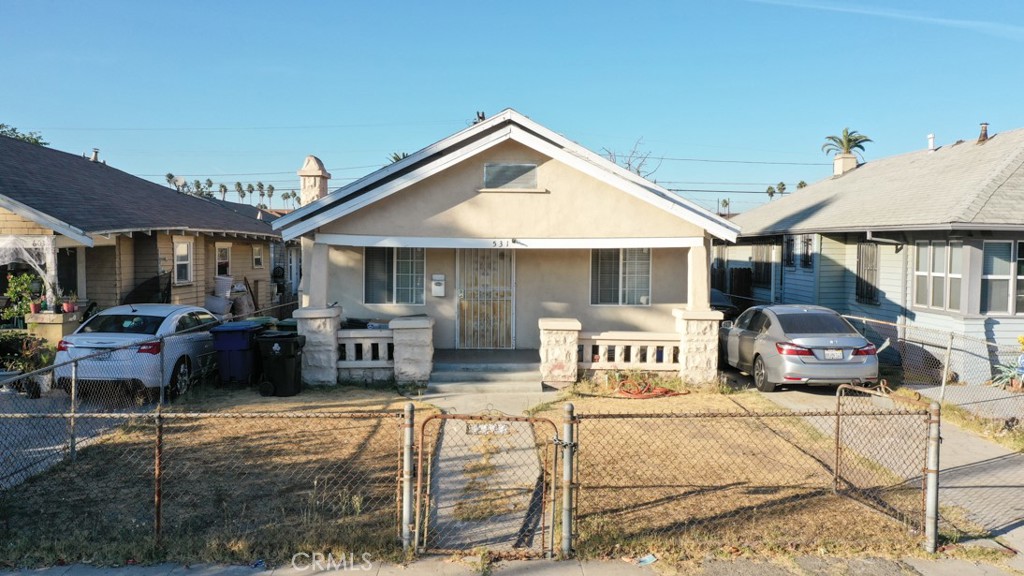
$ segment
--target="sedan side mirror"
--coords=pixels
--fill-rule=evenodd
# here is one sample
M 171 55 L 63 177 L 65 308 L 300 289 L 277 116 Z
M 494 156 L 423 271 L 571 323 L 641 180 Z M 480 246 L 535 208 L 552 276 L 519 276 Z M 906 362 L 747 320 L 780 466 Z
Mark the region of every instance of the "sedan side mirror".
M 721 322 L 721 328 L 726 329 L 731 329 L 733 326 L 733 321 L 729 320 Z

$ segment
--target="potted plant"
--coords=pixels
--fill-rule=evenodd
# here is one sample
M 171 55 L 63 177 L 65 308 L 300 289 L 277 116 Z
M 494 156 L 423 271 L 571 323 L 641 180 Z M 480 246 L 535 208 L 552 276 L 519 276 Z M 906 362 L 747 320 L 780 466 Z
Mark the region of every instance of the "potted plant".
M 63 312 L 68 313 L 77 311 L 77 295 L 74 291 L 70 291 L 65 297 L 64 302 L 62 306 Z
M 28 303 L 29 312 L 34 314 L 42 312 L 42 298 L 34 298 Z

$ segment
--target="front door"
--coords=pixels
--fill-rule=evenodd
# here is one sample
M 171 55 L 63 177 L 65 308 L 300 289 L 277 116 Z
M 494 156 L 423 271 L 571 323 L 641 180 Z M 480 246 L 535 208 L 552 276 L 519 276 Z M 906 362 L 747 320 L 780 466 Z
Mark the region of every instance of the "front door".
M 458 252 L 457 298 L 459 303 L 458 312 L 458 349 L 514 349 L 514 251 L 499 249 L 465 249 Z

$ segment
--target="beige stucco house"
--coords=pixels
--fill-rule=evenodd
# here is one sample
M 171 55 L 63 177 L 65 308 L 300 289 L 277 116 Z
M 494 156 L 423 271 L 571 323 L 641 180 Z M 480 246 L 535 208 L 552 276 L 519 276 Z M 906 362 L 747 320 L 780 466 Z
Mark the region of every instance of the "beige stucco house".
M 563 328 L 577 326 L 577 344 L 589 334 L 678 334 L 679 322 L 717 323 L 718 316 L 709 309 L 708 255 L 712 239 L 736 240 L 737 226 L 584 148 L 510 108 L 328 194 L 328 174 L 313 156 L 300 171 L 305 206 L 273 222 L 285 239 L 301 238 L 303 247 L 302 314 L 318 315 L 328 304 L 337 303 L 344 317 L 388 320 L 415 315 L 397 322 L 428 327 L 432 349 L 539 349 L 545 357 L 544 323 Z M 679 360 L 676 351 L 630 352 L 620 345 L 634 361 Z M 579 364 L 596 360 L 587 350 Z

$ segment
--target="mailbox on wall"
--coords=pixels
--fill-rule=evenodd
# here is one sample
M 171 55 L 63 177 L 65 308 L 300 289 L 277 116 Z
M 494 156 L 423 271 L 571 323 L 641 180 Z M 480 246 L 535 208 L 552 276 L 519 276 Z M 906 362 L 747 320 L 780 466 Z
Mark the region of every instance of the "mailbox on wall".
M 433 274 L 431 284 L 431 294 L 435 297 L 445 297 L 445 284 L 446 282 L 444 274 Z

